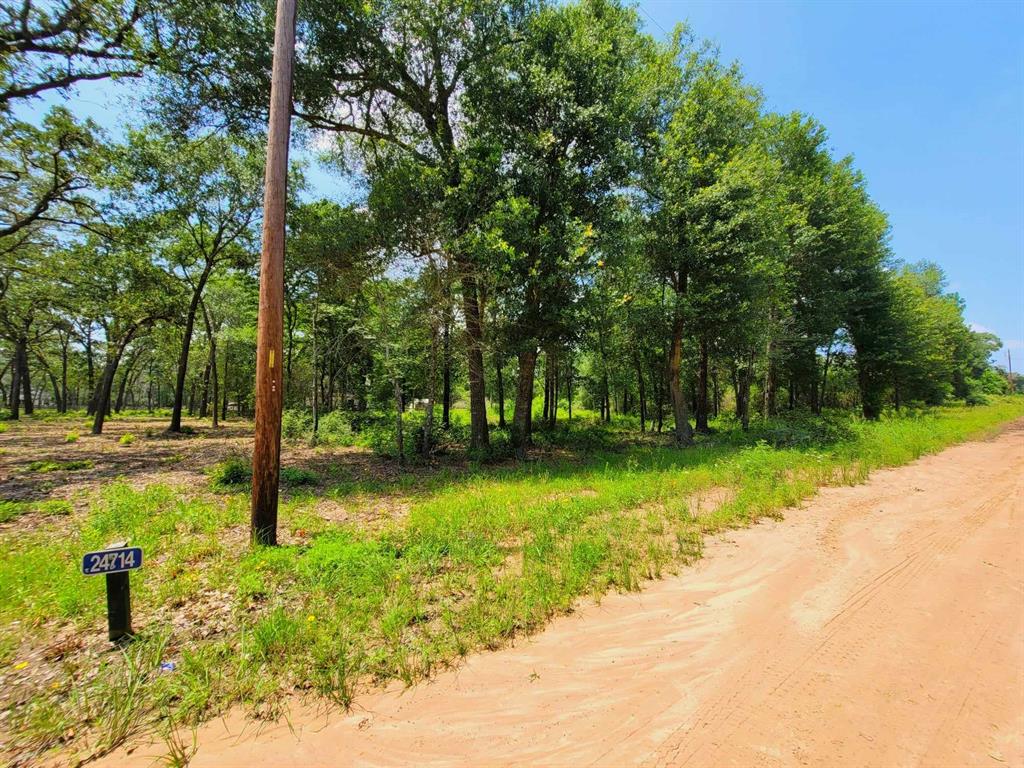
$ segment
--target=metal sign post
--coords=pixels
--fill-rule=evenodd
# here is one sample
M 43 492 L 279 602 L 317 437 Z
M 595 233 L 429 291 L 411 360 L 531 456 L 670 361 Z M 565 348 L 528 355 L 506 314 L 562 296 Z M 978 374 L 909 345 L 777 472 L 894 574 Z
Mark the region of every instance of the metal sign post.
M 82 561 L 82 571 L 85 576 L 105 575 L 108 619 L 108 635 L 111 642 L 121 644 L 130 640 L 133 636 L 131 625 L 131 609 L 129 571 L 141 567 L 143 559 L 142 549 L 137 547 L 127 547 L 127 542 L 118 542 L 110 545 L 104 550 L 86 553 Z

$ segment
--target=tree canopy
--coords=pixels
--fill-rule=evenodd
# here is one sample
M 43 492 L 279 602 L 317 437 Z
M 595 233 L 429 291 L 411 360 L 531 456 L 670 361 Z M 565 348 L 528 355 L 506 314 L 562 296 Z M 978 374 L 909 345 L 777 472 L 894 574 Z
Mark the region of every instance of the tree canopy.
M 300 2 L 294 100 L 298 136 L 355 190 L 348 201 L 314 199 L 296 167 L 290 194 L 285 319 L 285 401 L 292 418 L 318 436 L 323 420 L 379 435 L 374 445 L 402 459 L 455 447 L 480 455 L 527 454 L 538 429 L 549 431 L 571 419 L 623 417 L 686 445 L 720 418 L 749 422 L 788 410 L 856 409 L 875 419 L 887 408 L 981 400 L 1012 385 L 990 362 L 1000 340 L 968 327 L 963 305 L 936 264 L 903 264 L 890 245 L 888 221 L 851 158 L 833 155 L 825 127 L 808 114 L 774 114 L 740 68 L 681 26 L 663 42 L 646 34 L 635 9 L 617 0 L 531 1 L 459 0 L 344 3 Z M 5 6 L 0 24 L 6 51 L 0 58 L 0 382 L 12 419 L 39 406 L 88 409 L 97 432 L 113 409 L 169 407 L 169 429 L 181 431 L 183 412 L 219 420 L 252 413 L 260 203 L 274 3 L 256 0 L 197 3 L 26 0 Z M 24 110 L 46 93 L 70 94 L 80 82 L 129 78 L 138 84 L 134 110 L 114 137 L 64 106 Z M 452 417 L 464 407 L 469 424 Z

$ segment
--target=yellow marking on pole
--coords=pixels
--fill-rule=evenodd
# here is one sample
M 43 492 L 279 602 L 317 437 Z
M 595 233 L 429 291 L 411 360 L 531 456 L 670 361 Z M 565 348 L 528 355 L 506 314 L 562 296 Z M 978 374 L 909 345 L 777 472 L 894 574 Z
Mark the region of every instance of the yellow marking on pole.
M 275 350 L 271 349 L 269 352 L 269 368 L 272 369 L 274 368 Z

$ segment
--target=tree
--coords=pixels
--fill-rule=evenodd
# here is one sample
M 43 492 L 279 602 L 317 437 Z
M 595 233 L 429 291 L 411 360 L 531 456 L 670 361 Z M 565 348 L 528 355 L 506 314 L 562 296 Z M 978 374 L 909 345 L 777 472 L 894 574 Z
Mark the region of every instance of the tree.
M 537 349 L 547 349 L 552 375 L 557 371 L 557 347 L 573 336 L 578 305 L 594 265 L 595 228 L 617 211 L 615 193 L 627 185 L 638 166 L 642 144 L 656 126 L 659 52 L 652 40 L 641 32 L 637 12 L 605 0 L 588 0 L 568 5 L 542 8 L 524 25 L 522 44 L 507 48 L 478 69 L 469 100 L 472 109 L 471 138 L 502 158 L 494 173 L 502 176 L 504 193 L 483 219 L 474 249 L 494 264 L 507 337 L 518 356 L 519 373 L 511 435 L 521 457 L 529 442 Z
M 713 52 L 702 50 L 687 53 L 680 75 L 680 90 L 647 186 L 653 208 L 650 252 L 656 272 L 665 276 L 673 294 L 668 376 L 677 443 L 683 446 L 692 442 L 688 403 L 683 388 L 684 350 L 688 335 L 706 345 L 716 326 L 731 326 L 729 313 L 753 305 L 749 291 L 766 260 L 775 240 L 772 193 L 774 169 L 758 141 L 761 99 L 757 90 L 744 83 L 737 66 L 723 67 Z M 737 354 L 739 370 L 737 400 L 743 418 L 753 358 L 747 344 L 741 344 Z
M 516 43 L 530 3 L 475 0 L 435 4 L 409 0 L 391 0 L 379 3 L 304 3 L 300 8 L 300 53 L 295 64 L 294 113 L 312 128 L 350 138 L 358 151 L 371 152 L 375 143 L 397 149 L 432 178 L 440 192 L 436 197 L 443 227 L 436 235 L 451 257 L 460 284 L 465 331 L 473 448 L 483 448 L 488 442 L 484 365 L 484 313 L 479 285 L 481 267 L 472 248 L 475 223 L 491 192 L 490 178 L 473 170 L 480 159 L 466 143 L 465 102 L 474 70 L 505 47 Z M 199 15 L 183 16 L 181 23 L 194 30 L 193 44 L 184 49 L 182 90 L 191 110 L 201 105 L 230 120 L 252 123 L 263 114 L 268 89 L 266 52 L 270 26 L 261 9 L 237 0 L 205 10 Z M 216 60 L 219 77 L 206 77 L 211 59 Z
M 254 142 L 234 136 L 205 135 L 189 141 L 152 129 L 132 133 L 122 155 L 124 166 L 121 183 L 133 216 L 142 216 L 155 228 L 164 244 L 162 256 L 171 272 L 188 286 L 191 295 L 184 316 L 184 323 L 169 431 L 180 432 L 186 378 L 193 333 L 207 283 L 216 269 L 225 263 L 241 268 L 252 262 L 251 249 L 254 225 L 260 210 L 262 160 Z
M 88 316 L 95 318 L 103 330 L 106 351 L 104 367 L 97 386 L 92 434 L 100 434 L 109 408 L 114 379 L 122 359 L 129 346 L 159 321 L 168 321 L 177 314 L 181 285 L 151 261 L 146 242 L 122 230 L 121 237 L 110 239 L 91 238 L 67 253 L 61 267 L 77 302 Z

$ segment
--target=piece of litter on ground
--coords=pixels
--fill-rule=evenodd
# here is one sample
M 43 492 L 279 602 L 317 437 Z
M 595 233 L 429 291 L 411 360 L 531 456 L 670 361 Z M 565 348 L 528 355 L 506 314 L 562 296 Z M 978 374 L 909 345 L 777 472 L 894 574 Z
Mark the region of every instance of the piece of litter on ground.
M 162 662 L 160 665 L 160 670 L 163 672 L 173 672 L 176 668 L 176 664 L 173 662 Z

